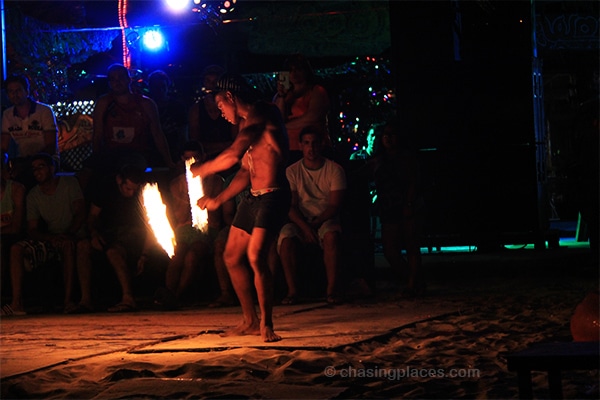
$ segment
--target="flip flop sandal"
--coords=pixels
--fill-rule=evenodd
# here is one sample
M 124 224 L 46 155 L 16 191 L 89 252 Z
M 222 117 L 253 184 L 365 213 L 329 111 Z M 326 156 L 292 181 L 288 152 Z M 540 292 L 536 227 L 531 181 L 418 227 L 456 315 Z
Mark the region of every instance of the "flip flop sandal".
M 24 311 L 20 310 L 14 311 L 12 308 L 9 304 L 7 304 L 3 306 L 2 307 L 0 316 L 23 316 L 28 314 Z

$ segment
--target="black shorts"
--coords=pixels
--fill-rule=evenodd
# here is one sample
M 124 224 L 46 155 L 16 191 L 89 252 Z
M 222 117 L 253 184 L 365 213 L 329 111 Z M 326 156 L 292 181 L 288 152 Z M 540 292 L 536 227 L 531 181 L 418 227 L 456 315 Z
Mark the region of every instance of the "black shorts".
M 232 225 L 251 234 L 254 227 L 263 228 L 276 235 L 287 220 L 288 215 L 291 202 L 291 193 L 288 188 L 283 188 L 272 192 L 257 196 L 252 195 L 249 191 L 244 195 L 242 200 L 239 205 L 234 219 Z

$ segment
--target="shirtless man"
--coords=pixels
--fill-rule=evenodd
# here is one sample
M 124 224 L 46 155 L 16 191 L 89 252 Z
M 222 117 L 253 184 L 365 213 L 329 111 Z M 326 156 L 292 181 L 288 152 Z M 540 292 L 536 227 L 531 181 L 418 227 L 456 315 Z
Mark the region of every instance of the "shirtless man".
M 273 279 L 267 263 L 267 256 L 279 230 L 285 221 L 290 204 L 290 192 L 285 173 L 288 151 L 287 133 L 280 112 L 274 104 L 258 101 L 247 83 L 240 76 L 226 75 L 219 80 L 217 87 L 216 102 L 224 117 L 233 124 L 239 125 L 239 133 L 232 144 L 214 159 L 192 167 L 193 174 L 203 177 L 232 167 L 241 161 L 241 167 L 228 187 L 214 198 L 202 197 L 198 202 L 199 207 L 213 210 L 242 191 L 247 190 L 247 194 L 239 205 L 226 244 L 224 260 L 243 311 L 243 321 L 228 335 L 239 335 L 260 334 L 265 342 L 279 341 L 281 337 L 274 332 L 272 317 L 273 295 Z M 260 309 L 260 320 L 255 310 L 252 284 L 253 279 Z M 252 272 L 246 267 L 246 260 L 250 265 Z

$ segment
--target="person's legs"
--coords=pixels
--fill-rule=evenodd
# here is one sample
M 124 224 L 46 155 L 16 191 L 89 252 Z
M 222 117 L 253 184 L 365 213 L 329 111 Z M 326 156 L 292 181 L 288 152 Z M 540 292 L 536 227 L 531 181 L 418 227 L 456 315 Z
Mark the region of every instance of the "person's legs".
M 61 254 L 63 271 L 64 291 L 64 307 L 65 311 L 72 310 L 75 306 L 73 299 L 73 291 L 75 275 L 75 245 L 73 241 L 69 240 L 65 240 L 60 242 L 56 247 L 60 254 Z
M 215 307 L 226 305 L 230 305 L 234 303 L 234 296 L 232 292 L 232 286 L 229 274 L 224 261 L 224 256 L 225 248 L 229 231 L 229 227 L 221 231 L 215 240 L 214 245 L 214 265 L 220 290 L 220 296 L 208 306 Z
M 408 265 L 408 276 L 407 289 L 415 295 L 420 294 L 424 289 L 424 283 L 421 276 L 421 267 L 420 238 L 420 232 L 417 219 L 415 218 L 409 218 L 404 220 L 402 227 L 402 237 L 403 241 L 406 245 L 406 249 Z
M 106 255 L 109 262 L 113 267 L 122 290 L 122 298 L 119 304 L 131 309 L 135 309 L 136 304 L 133 292 L 131 280 L 131 273 L 127 264 L 127 252 L 120 244 L 114 244 L 106 250 Z
M 286 237 L 281 242 L 279 253 L 280 253 L 280 260 L 287 287 L 287 295 L 285 301 L 292 302 L 298 295 L 297 281 L 298 261 L 300 242 L 297 237 Z
M 396 223 L 381 223 L 381 238 L 384 256 L 394 272 L 398 273 L 402 272 L 406 265 L 406 261 L 402 255 L 401 250 L 401 245 L 400 226 Z
M 165 284 L 167 289 L 174 294 L 176 292 L 179 285 L 180 279 L 184 266 L 184 262 L 187 252 L 188 254 L 189 247 L 187 243 L 178 243 L 174 255 L 170 260 L 167 267 L 165 280 Z
M 23 298 L 23 294 L 22 292 L 23 288 L 24 264 L 24 247 L 18 242 L 13 245 L 10 250 L 10 268 L 12 291 L 12 301 L 10 306 L 13 311 L 24 311 Z
M 81 294 L 81 298 L 79 304 L 80 306 L 90 310 L 92 309 L 91 280 L 92 269 L 91 260 L 91 245 L 89 239 L 82 239 L 77 242 L 76 258 L 77 260 L 77 270 Z
M 190 245 L 189 251 L 186 252 L 183 262 L 183 267 L 175 293 L 176 298 L 180 300 L 187 290 L 191 287 L 194 280 L 198 274 L 199 265 L 202 265 L 202 260 L 206 261 L 210 255 L 211 251 L 208 241 L 196 241 Z
M 246 256 L 246 249 L 249 243 L 250 235 L 242 229 L 232 226 L 230 230 L 224 254 L 224 262 L 226 266 L 234 289 L 242 307 L 243 319 L 242 323 L 226 335 L 239 335 L 256 334 L 260 333 L 260 327 L 254 304 L 252 277 L 245 262 Z
M 340 238 L 340 232 L 334 231 L 330 231 L 324 234 L 322 243 L 323 249 L 323 256 L 327 279 L 327 297 L 329 301 L 335 302 L 335 298 L 339 296 L 337 284 L 340 268 L 341 253 Z
M 248 259 L 254 273 L 254 283 L 256 290 L 261 314 L 260 327 L 260 331 L 262 338 L 265 342 L 271 342 L 281 340 L 281 337 L 274 332 L 273 327 L 272 313 L 273 303 L 273 278 L 268 265 L 268 252 L 272 243 L 273 237 L 266 228 L 255 227 L 250 238 L 247 251 Z

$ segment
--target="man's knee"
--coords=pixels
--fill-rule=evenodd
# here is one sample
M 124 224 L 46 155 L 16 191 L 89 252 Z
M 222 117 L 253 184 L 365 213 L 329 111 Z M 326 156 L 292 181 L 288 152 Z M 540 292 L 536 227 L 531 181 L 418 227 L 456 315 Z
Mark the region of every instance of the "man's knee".
M 228 270 L 234 269 L 235 268 L 240 266 L 243 255 L 244 254 L 236 249 L 236 251 L 224 251 L 223 256 L 223 261 Z
M 296 224 L 292 223 L 286 223 L 282 228 L 277 239 L 277 253 L 281 254 L 283 244 L 284 245 L 289 246 L 295 244 L 291 240 L 299 241 L 300 232 L 299 228 Z M 289 247 L 286 248 L 289 249 Z
M 332 231 L 325 233 L 322 242 L 322 247 L 324 254 L 336 254 L 338 250 L 340 245 L 341 237 L 340 232 L 335 231 Z

